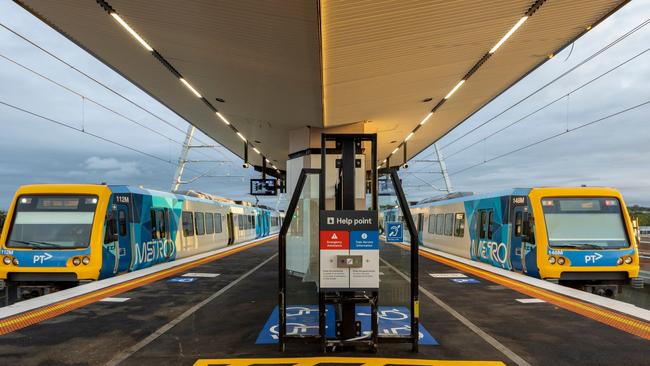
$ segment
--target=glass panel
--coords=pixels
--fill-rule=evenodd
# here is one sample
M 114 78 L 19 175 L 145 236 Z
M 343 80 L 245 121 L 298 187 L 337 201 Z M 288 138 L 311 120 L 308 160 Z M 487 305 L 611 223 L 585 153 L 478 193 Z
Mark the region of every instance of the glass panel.
M 286 289 L 287 323 L 286 331 L 288 335 L 313 335 L 318 334 L 318 310 L 319 252 L 319 176 L 310 174 L 306 178 L 293 216 L 286 220 L 291 220 L 286 237 Z M 300 318 L 306 327 L 296 327 L 296 314 L 304 314 Z
M 385 236 L 380 238 L 380 288 L 379 303 L 380 311 L 396 309 L 400 313 L 395 316 L 407 316 L 410 311 L 410 284 L 400 274 L 410 277 L 410 251 L 405 246 L 410 247 L 412 237 L 408 229 L 407 220 L 396 193 L 395 185 L 389 175 L 380 176 L 380 181 L 384 179 L 388 180 L 387 188 L 379 198 L 380 217 L 384 217 L 383 224 L 385 229 L 387 222 L 398 222 L 402 223 L 403 243 L 385 243 Z M 433 233 L 438 229 L 436 215 L 429 215 L 425 231 Z M 401 329 L 396 332 L 401 335 L 409 334 L 409 329 Z M 418 214 L 412 214 L 413 222 L 416 226 Z M 380 337 L 387 331 L 379 329 Z

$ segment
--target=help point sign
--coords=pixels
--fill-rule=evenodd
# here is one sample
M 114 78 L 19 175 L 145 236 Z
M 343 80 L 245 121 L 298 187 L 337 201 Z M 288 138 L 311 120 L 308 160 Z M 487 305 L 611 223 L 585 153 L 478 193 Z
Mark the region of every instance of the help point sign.
M 341 210 L 339 211 L 321 211 L 320 220 L 320 287 L 334 289 L 375 289 L 379 287 L 379 249 L 378 216 L 376 211 L 363 211 Z

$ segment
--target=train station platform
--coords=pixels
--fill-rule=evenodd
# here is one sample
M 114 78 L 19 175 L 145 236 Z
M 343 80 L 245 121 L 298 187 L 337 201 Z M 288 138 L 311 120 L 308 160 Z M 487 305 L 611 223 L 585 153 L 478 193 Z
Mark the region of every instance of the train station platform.
M 568 365 L 577 364 L 600 365 L 623 364 L 630 366 L 647 364 L 650 357 L 650 326 L 646 310 L 629 306 L 618 309 L 554 291 L 553 287 L 544 288 L 428 251 L 422 249 L 420 264 L 420 324 L 427 334 L 428 342 L 421 342 L 419 353 L 413 353 L 405 344 L 381 344 L 376 354 L 359 351 L 340 351 L 323 355 L 317 346 L 290 344 L 283 354 L 273 342 L 272 315 L 277 303 L 278 243 L 274 239 L 251 243 L 226 250 L 59 301 L 47 304 L 49 296 L 31 300 L 0 310 L 0 352 L 3 364 L 80 365 L 193 365 L 295 364 L 304 365 L 328 364 L 459 365 Z M 407 250 L 401 245 L 381 243 L 380 303 L 387 306 L 408 287 L 405 269 L 408 265 Z

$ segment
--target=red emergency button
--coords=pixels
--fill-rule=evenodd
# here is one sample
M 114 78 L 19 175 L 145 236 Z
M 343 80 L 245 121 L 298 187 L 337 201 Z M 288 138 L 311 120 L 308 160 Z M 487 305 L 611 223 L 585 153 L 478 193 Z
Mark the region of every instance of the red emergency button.
M 349 231 L 320 231 L 320 250 L 334 250 L 349 249 Z

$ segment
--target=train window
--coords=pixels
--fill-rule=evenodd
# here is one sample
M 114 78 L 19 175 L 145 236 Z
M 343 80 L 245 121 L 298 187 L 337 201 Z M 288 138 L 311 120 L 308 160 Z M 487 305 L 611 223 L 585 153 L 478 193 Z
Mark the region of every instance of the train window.
M 516 237 L 521 237 L 522 233 L 522 212 L 520 211 L 516 213 L 515 218 L 514 233 Z
M 205 213 L 205 228 L 206 234 L 213 234 L 214 232 L 214 218 L 212 213 Z
M 194 236 L 194 224 L 193 213 L 191 212 L 182 212 L 182 217 L 183 233 L 185 237 Z
M 214 223 L 215 233 L 221 233 L 222 231 L 222 217 L 220 213 L 215 213 L 214 216 Z
M 244 229 L 244 221 L 243 216 L 237 215 L 234 216 L 237 218 L 238 226 L 239 231 Z
M 487 226 L 487 238 L 492 240 L 493 236 L 494 216 L 494 212 L 493 211 L 489 211 Z
M 205 220 L 204 213 L 197 212 L 196 214 L 195 212 L 195 222 L 196 234 L 199 235 L 204 235 L 205 233 Z
M 126 211 L 124 210 L 119 210 L 118 213 L 118 225 L 119 235 L 124 237 L 127 233 L 127 228 Z
M 435 234 L 435 220 L 436 222 L 435 216 L 434 214 L 430 214 L 428 220 L 428 233 L 433 234 Z
M 250 216 L 251 220 L 251 228 L 255 228 L 256 226 L 255 216 L 252 215 Z
M 479 237 L 485 240 L 486 236 L 487 215 L 487 211 L 482 210 L 480 211 L 479 212 L 479 219 L 480 217 L 479 224 Z
M 455 215 L 454 228 L 454 236 L 459 237 L 463 237 L 464 235 L 465 223 L 465 217 L 464 213 L 456 213 Z
M 164 211 L 159 209 L 151 209 L 152 238 L 157 239 L 162 239 L 166 237 L 166 226 L 165 222 Z
M 444 235 L 446 236 L 450 236 L 452 235 L 453 227 L 453 216 L 455 216 L 451 213 L 447 213 L 446 215 L 445 213 L 445 218 Z
M 437 214 L 436 217 L 436 234 L 439 235 L 443 235 L 444 231 L 444 214 Z

